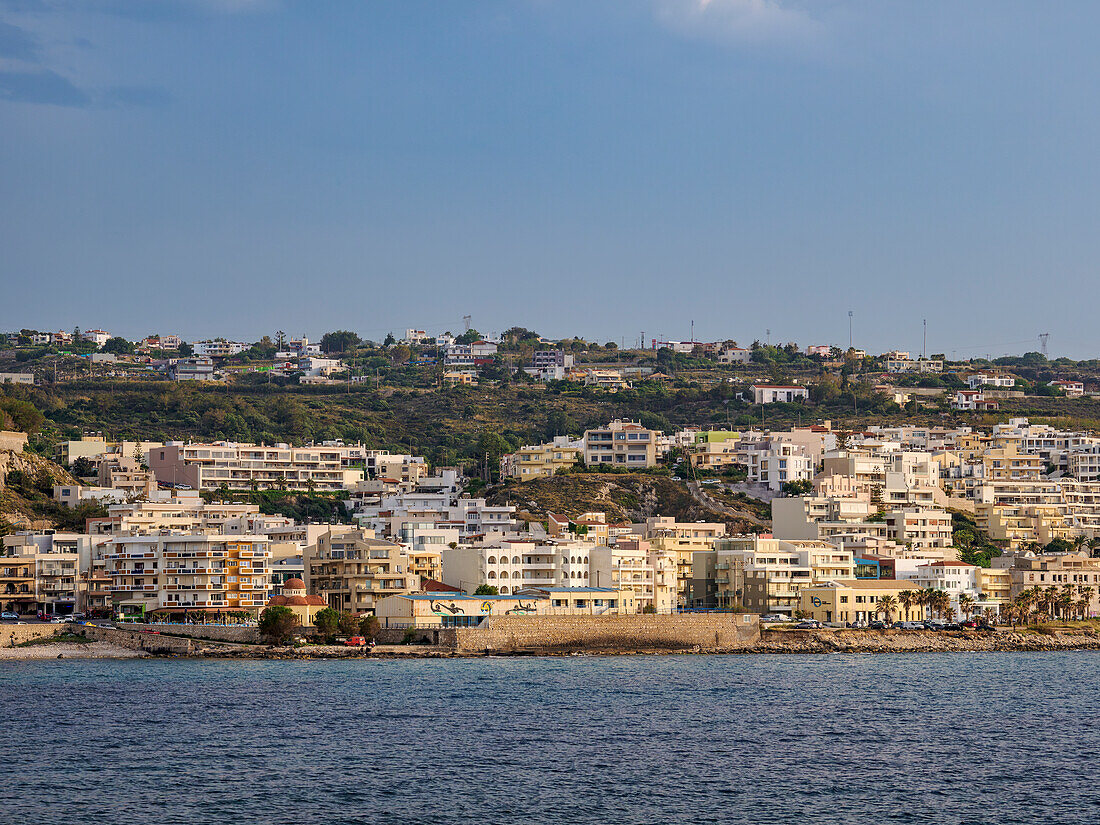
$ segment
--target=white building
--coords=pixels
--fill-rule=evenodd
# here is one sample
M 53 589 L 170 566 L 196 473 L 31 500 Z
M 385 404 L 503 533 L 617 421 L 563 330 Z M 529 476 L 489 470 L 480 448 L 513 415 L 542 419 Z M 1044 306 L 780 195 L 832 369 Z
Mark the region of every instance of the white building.
M 249 348 L 247 344 L 218 339 L 192 342 L 194 356 L 217 357 L 228 357 L 240 353 Z
M 753 384 L 751 388 L 753 393 L 753 404 L 763 404 L 779 402 L 790 402 L 808 398 L 808 389 L 802 386 L 794 385 L 779 385 Z

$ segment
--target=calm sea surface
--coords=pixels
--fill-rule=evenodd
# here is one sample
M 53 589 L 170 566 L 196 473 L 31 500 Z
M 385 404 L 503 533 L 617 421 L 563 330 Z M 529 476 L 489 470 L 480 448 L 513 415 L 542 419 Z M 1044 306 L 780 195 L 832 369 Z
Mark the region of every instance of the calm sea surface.
M 866 656 L 595 657 L 350 662 L 88 661 L 0 662 L 0 823 L 315 823 L 673 823 L 677 822 L 838 823 L 1100 823 L 1100 716 L 1097 712 L 1100 653 Z

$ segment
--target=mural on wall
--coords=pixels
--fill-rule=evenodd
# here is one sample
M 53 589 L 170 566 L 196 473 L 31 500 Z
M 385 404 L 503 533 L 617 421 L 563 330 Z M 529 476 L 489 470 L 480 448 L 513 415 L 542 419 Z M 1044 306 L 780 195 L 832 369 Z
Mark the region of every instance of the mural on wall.
M 461 614 L 465 613 L 464 609 L 453 602 L 445 602 L 434 600 L 430 601 L 431 610 L 435 613 L 448 613 L 452 615 Z
M 535 603 L 529 603 L 525 604 L 521 599 L 516 606 L 506 611 L 504 615 L 528 615 L 536 613 L 537 609 Z

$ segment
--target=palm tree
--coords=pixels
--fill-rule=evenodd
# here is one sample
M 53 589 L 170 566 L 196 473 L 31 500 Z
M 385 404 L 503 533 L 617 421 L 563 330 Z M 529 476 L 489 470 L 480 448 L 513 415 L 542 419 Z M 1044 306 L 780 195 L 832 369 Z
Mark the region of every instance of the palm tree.
M 910 607 L 914 604 L 917 595 L 914 591 L 908 590 L 899 591 L 898 597 L 898 601 L 904 610 L 905 620 L 910 621 Z
M 1084 607 L 1081 613 L 1082 618 L 1088 618 L 1089 611 L 1091 606 L 1094 588 L 1090 586 L 1077 586 L 1077 592 L 1080 600 L 1084 603 Z
M 974 599 L 968 594 L 965 593 L 960 595 L 958 601 L 960 610 L 967 621 L 971 616 L 975 609 Z
M 880 612 L 885 614 L 885 620 L 887 624 L 891 624 L 891 615 L 897 608 L 897 600 L 894 596 L 887 594 L 878 599 L 876 612 Z

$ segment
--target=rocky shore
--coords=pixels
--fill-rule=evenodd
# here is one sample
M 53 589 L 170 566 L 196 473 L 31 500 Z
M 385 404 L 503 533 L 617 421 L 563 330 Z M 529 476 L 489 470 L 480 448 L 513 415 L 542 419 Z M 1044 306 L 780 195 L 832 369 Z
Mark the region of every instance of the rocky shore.
M 0 660 L 26 660 L 67 659 L 102 659 L 141 658 L 148 657 L 150 654 L 106 642 L 77 643 L 67 642 L 58 642 L 11 648 L 0 648 Z
M 1001 629 L 993 632 L 962 631 L 958 632 L 821 630 L 817 631 L 764 630 L 760 642 L 746 649 L 746 653 L 899 653 L 1029 651 L 1100 650 L 1100 634 L 1093 630 L 1043 632 Z

